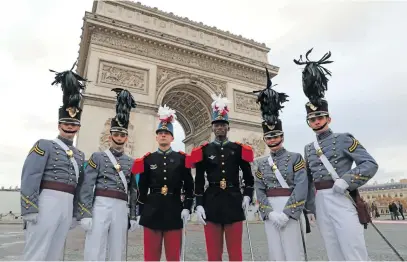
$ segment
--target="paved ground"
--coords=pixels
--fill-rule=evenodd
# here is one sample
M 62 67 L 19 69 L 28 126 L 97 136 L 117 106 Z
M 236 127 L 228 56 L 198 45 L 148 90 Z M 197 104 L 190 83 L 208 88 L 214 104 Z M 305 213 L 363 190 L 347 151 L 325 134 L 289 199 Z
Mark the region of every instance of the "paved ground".
M 13 260 L 21 260 L 21 255 L 24 244 L 24 238 L 22 229 L 22 225 L 12 225 L 0 224 L 0 261 Z M 206 260 L 206 251 L 202 226 L 190 224 L 187 229 L 187 241 L 186 245 L 187 251 L 185 259 L 191 261 L 199 261 Z M 393 252 L 381 238 L 371 225 L 366 231 L 365 237 L 368 247 L 370 258 L 375 261 L 396 261 L 398 259 Z M 401 254 L 407 260 L 407 224 L 399 224 L 377 223 L 376 225 Z M 255 260 L 259 261 L 268 259 L 266 238 L 263 224 L 249 224 Z M 65 260 L 83 260 L 84 233 L 78 226 L 75 230 L 70 231 L 65 254 Z M 321 240 L 318 230 L 315 228 L 313 232 L 307 235 L 308 260 L 327 260 L 326 253 Z M 129 239 L 128 260 L 143 260 L 142 230 L 129 234 Z M 250 253 L 245 230 L 244 239 L 244 260 L 250 260 Z M 226 247 L 224 253 L 224 260 L 227 260 Z M 162 260 L 166 260 L 163 255 Z

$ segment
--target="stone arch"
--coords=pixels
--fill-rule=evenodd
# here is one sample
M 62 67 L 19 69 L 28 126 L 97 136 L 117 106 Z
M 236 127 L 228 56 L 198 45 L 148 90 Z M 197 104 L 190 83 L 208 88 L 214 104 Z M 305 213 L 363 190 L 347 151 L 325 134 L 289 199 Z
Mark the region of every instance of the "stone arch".
M 166 81 L 157 92 L 156 101 L 157 105 L 163 105 L 165 104 L 177 111 L 177 116 L 178 120 L 185 132 L 185 138 L 184 142 L 188 148 L 189 144 L 195 146 L 210 139 L 211 106 L 212 100 L 210 95 L 214 93 L 218 94 L 221 93 L 225 95 L 222 90 L 214 91 L 214 87 L 195 77 L 176 77 Z

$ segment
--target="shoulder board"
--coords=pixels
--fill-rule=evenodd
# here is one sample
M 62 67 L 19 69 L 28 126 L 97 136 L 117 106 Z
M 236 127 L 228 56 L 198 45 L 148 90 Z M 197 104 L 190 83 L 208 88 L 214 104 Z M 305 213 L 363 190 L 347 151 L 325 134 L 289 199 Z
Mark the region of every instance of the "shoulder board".
M 204 143 L 199 146 L 200 148 L 204 147 L 209 144 L 206 140 Z
M 254 153 L 252 147 L 249 145 L 244 144 L 240 142 L 233 142 L 236 144 L 240 145 L 242 148 L 242 159 L 247 162 L 249 162 L 249 163 L 254 161 Z
M 134 175 L 139 174 L 144 172 L 144 159 L 152 153 L 148 152 L 143 156 L 143 157 L 135 159 L 135 160 L 132 167 L 132 172 L 130 172 Z
M 141 158 L 144 158 L 150 155 L 151 153 L 152 152 L 148 152 Z
M 178 152 L 183 155 L 186 155 L 186 153 L 180 150 Z

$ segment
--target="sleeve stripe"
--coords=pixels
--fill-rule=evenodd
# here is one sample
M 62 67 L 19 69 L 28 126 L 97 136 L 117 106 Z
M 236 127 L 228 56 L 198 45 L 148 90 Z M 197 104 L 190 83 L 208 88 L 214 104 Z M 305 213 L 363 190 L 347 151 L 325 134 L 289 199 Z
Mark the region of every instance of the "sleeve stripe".
M 359 144 L 359 141 L 354 138 L 352 138 L 353 142 L 353 144 L 348 148 L 349 152 L 353 152 Z
M 301 160 L 295 165 L 294 166 L 294 171 L 297 171 L 302 168 L 305 167 L 305 162 L 301 157 Z
M 88 161 L 88 165 L 95 169 L 96 169 L 97 165 L 94 163 L 93 159 L 91 159 Z
M 302 165 L 296 165 L 294 168 L 294 172 L 296 172 L 304 168 L 305 168 L 305 163 L 300 164 Z
M 32 154 L 30 153 L 34 152 L 42 156 L 46 155 L 45 154 L 45 151 L 39 148 L 39 143 L 38 143 L 30 150 L 29 154 Z
M 255 173 L 256 177 L 260 179 L 264 178 L 263 177 L 263 175 L 258 169 Z

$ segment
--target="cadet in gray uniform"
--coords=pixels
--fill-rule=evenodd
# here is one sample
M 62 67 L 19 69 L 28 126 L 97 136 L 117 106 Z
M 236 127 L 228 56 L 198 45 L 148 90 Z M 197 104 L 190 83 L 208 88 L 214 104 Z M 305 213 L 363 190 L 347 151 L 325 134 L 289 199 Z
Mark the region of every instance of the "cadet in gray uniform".
M 128 206 L 128 201 L 130 198 L 130 231 L 135 230 L 137 225 L 136 220 L 135 208 L 136 204 L 136 193 L 132 190 L 135 180 L 131 175 L 131 169 L 134 159 L 124 153 L 124 146 L 128 138 L 128 127 L 131 108 L 136 108 L 136 103 L 129 91 L 118 88 L 111 90 L 117 92 L 116 117 L 111 120 L 110 137 L 111 147 L 103 152 L 96 152 L 92 154 L 85 169 L 85 173 L 83 181 L 80 185 L 78 218 L 80 219 L 81 226 L 86 232 L 84 256 L 84 261 L 106 261 L 107 248 L 109 250 L 108 261 L 119 261 L 123 260 L 123 252 L 127 246 L 127 233 L 129 221 Z
M 331 119 L 328 110 L 328 102 L 324 98 L 328 80 L 326 75 L 331 75 L 330 71 L 320 65 L 333 62 L 327 60 L 332 56 L 330 52 L 326 54 L 317 62 L 309 61 L 308 56 L 312 49 L 305 54 L 308 61 L 294 60 L 295 64 L 306 65 L 303 71 L 303 90 L 309 101 L 305 105 L 307 113 L 307 122 L 309 126 L 316 134 L 316 141 L 306 145 L 304 154 L 308 176 L 313 182 L 310 186 L 306 207 L 309 212 L 308 216 L 311 222 L 316 221 L 324 241 L 329 260 L 334 261 L 350 260 L 363 261 L 369 260 L 364 237 L 363 227 L 360 220 L 351 195 L 355 195 L 357 189 L 371 179 L 376 173 L 379 165 L 354 136 L 348 133 L 333 133 L 329 126 Z M 353 169 L 352 163 L 357 164 Z
M 263 121 L 262 124 L 265 142 L 270 149 L 270 155 L 262 157 L 256 160 L 255 182 L 254 186 L 256 191 L 257 198 L 260 202 L 259 209 L 261 216 L 265 222 L 265 226 L 268 243 L 269 253 L 269 260 L 274 261 L 293 261 L 302 260 L 303 241 L 301 235 L 305 235 L 305 232 L 301 233 L 301 228 L 305 228 L 305 219 L 303 211 L 308 190 L 308 180 L 304 161 L 301 154 L 287 151 L 283 146 L 284 136 L 282 128 L 282 123 L 279 118 L 279 110 L 283 108 L 282 104 L 287 100 L 287 95 L 283 93 L 279 93 L 272 89 L 268 71 L 267 72 L 267 88 L 259 93 L 257 102 L 261 103 L 261 107 Z
M 23 217 L 25 232 L 24 260 L 34 260 L 51 261 L 62 260 L 65 242 L 69 229 L 76 225 L 74 217 L 74 201 L 78 180 L 83 170 L 84 154 L 73 146 L 73 139 L 80 126 L 81 110 L 79 106 L 81 97 L 80 90 L 84 88 L 85 79 L 72 72 L 71 70 L 56 74 L 55 80 L 52 84 L 61 84 L 63 95 L 63 105 L 59 109 L 59 119 L 58 124 L 59 136 L 52 140 L 41 139 L 37 141 L 29 152 L 23 167 L 21 179 L 21 212 Z

